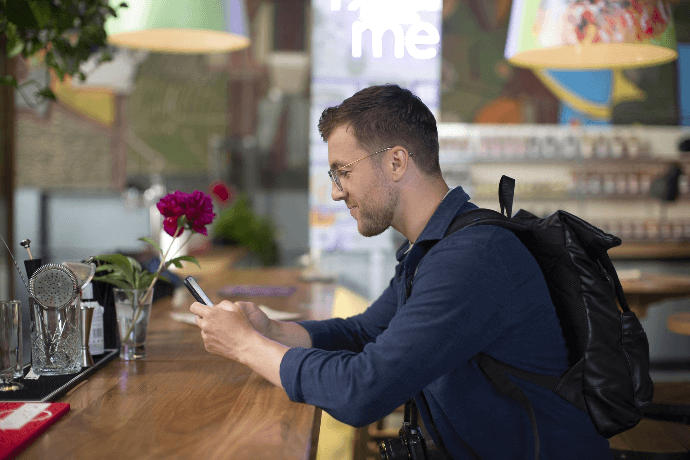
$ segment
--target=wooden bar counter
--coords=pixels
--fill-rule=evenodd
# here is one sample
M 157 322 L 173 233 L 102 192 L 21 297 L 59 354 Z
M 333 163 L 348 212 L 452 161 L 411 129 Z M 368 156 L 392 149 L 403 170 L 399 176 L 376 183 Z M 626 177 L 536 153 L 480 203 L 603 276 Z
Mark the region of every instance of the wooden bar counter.
M 285 393 L 245 366 L 210 354 L 205 350 L 199 328 L 175 321 L 169 315 L 174 308 L 172 299 L 166 298 L 153 305 L 144 359 L 127 362 L 116 358 L 59 400 L 71 404 L 70 412 L 53 426 L 20 455 L 20 459 L 205 459 L 315 459 L 321 411 L 313 406 L 291 402 Z M 221 286 L 231 284 L 280 285 L 297 286 L 297 291 L 289 297 L 235 298 L 266 305 L 275 310 L 303 313 L 304 318 L 322 319 L 331 316 L 333 284 L 299 282 L 300 270 L 282 268 L 239 270 L 227 269 L 204 271 L 205 263 L 201 261 L 202 270 L 195 267 L 194 276 L 215 303 L 221 299 L 216 293 Z M 179 311 L 188 312 L 188 305 Z

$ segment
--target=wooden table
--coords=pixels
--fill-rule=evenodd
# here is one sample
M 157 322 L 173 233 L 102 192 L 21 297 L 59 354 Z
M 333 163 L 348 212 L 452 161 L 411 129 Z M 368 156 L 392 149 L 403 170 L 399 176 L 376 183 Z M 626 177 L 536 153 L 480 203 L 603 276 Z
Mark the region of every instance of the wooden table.
M 683 312 L 670 315 L 667 318 L 667 326 L 669 330 L 676 333 L 686 335 L 690 335 L 690 312 Z
M 642 273 L 639 278 L 627 279 L 621 279 L 621 284 L 630 307 L 636 313 L 639 318 L 644 318 L 649 305 L 659 301 L 677 298 L 690 297 L 690 276 L 684 275 L 674 275 L 662 274 Z
M 285 393 L 246 367 L 210 354 L 205 350 L 198 327 L 171 320 L 172 301 L 168 298 L 154 304 L 147 341 L 146 359 L 128 362 L 115 359 L 59 400 L 71 404 L 70 412 L 20 455 L 21 459 L 205 459 L 315 459 L 321 411 L 313 406 L 291 402 Z M 324 319 L 331 315 L 333 285 L 300 283 L 298 269 L 221 270 L 209 274 L 197 273 L 195 277 L 214 302 L 220 299 L 216 293 L 219 287 L 229 284 L 297 285 L 296 293 L 287 298 L 252 298 L 247 300 L 267 305 L 276 310 L 301 311 L 306 318 Z

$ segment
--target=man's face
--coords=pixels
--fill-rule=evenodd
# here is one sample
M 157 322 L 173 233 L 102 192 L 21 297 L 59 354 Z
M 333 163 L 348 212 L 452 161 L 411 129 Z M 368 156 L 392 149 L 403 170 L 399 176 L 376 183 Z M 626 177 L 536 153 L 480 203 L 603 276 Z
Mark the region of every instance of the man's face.
M 332 199 L 336 201 L 344 200 L 352 216 L 358 221 L 358 232 L 364 236 L 375 236 L 386 230 L 392 223 L 398 202 L 398 195 L 394 188 L 385 174 L 385 163 L 379 170 L 374 164 L 370 158 L 365 158 L 336 172 L 344 191 L 339 190 L 336 185 L 332 183 Z M 373 153 L 362 149 L 358 145 L 356 140 L 347 126 L 341 126 L 333 131 L 328 140 L 328 156 L 330 167 L 334 170 Z M 386 151 L 376 155 L 386 155 Z

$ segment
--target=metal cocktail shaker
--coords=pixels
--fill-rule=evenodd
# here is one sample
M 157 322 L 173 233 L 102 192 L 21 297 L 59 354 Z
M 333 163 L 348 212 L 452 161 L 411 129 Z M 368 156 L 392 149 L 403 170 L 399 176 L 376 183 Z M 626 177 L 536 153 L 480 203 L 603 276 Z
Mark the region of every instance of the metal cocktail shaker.
M 93 366 L 94 363 L 89 348 L 89 342 L 91 326 L 94 310 L 94 306 L 81 304 L 80 309 L 81 354 L 81 363 L 82 367 L 88 367 Z

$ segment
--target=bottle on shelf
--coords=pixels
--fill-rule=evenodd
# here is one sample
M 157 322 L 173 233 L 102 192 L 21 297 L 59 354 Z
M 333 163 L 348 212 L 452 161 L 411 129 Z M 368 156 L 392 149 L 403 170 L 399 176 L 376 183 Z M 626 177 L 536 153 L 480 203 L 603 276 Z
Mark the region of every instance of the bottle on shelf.
M 621 173 L 620 173 L 616 175 L 616 193 L 620 195 L 624 195 L 628 193 L 627 186 L 627 179 L 625 174 Z
M 605 159 L 609 158 L 610 154 L 610 150 L 609 143 L 608 139 L 602 135 L 597 138 L 594 145 L 594 156 L 598 159 Z
M 573 136 L 569 136 L 564 139 L 561 150 L 563 158 L 567 160 L 577 158 L 580 154 L 579 147 L 579 143 L 577 138 Z
M 587 136 L 582 136 L 580 144 L 580 149 L 582 157 L 587 160 L 592 158 L 594 155 L 594 141 L 591 137 Z
M 94 308 L 89 338 L 89 349 L 91 356 L 104 354 L 104 307 L 99 302 L 95 300 L 93 292 L 93 285 L 89 283 L 82 289 L 81 298 L 81 303 L 86 306 L 92 307 Z
M 597 195 L 601 193 L 602 187 L 602 181 L 601 177 L 597 174 L 589 174 L 587 180 L 587 193 L 590 195 Z
M 640 157 L 640 141 L 637 137 L 633 136 L 627 140 L 628 152 L 628 157 L 631 159 L 636 159 Z
M 639 193 L 643 195 L 647 195 L 649 192 L 652 180 L 652 179 L 651 175 L 646 172 L 641 172 L 640 174 L 639 189 Z
M 626 148 L 625 141 L 622 137 L 616 136 L 611 140 L 610 147 L 611 158 L 616 159 L 620 159 L 624 157 L 626 152 L 625 153 Z
M 637 195 L 640 193 L 639 176 L 637 172 L 633 172 L 628 174 L 627 190 L 630 195 Z
M 552 159 L 556 156 L 559 149 L 558 141 L 552 136 L 547 136 L 543 141 L 542 156 L 546 159 Z
M 655 219 L 650 219 L 645 222 L 646 236 L 648 240 L 654 241 L 659 239 L 659 222 Z
M 612 195 L 616 193 L 616 184 L 615 179 L 613 174 L 609 173 L 603 175 L 603 190 L 604 194 L 608 195 Z

